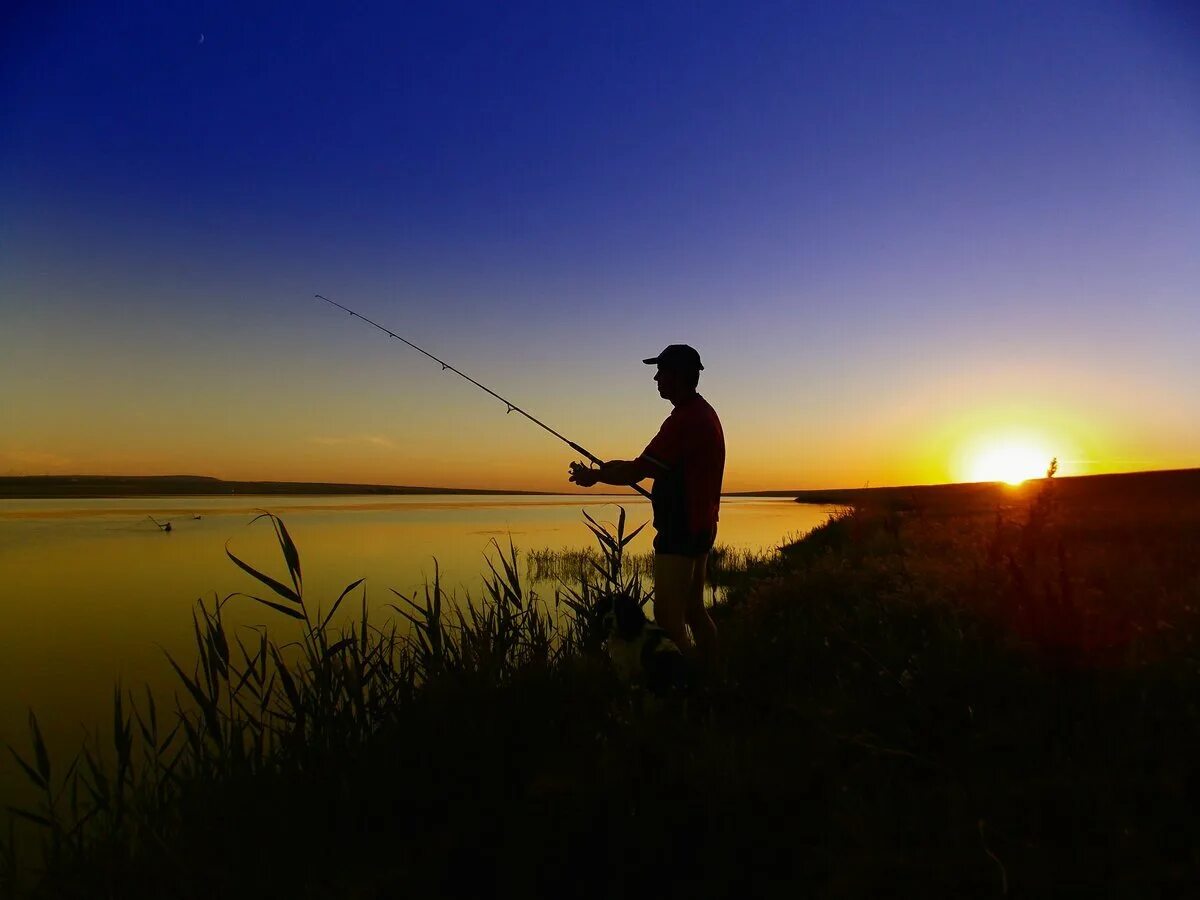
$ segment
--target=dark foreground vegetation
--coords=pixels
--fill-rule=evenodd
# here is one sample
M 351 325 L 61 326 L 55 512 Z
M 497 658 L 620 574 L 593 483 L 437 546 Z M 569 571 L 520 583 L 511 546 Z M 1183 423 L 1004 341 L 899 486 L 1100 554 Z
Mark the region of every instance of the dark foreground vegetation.
M 608 556 L 589 583 L 564 590 L 557 605 L 536 603 L 520 586 L 515 555 L 497 555 L 487 598 L 455 608 L 433 584 L 424 598 L 395 598 L 399 625 L 359 622 L 335 634 L 302 591 L 299 556 L 276 521 L 290 579 L 263 585 L 282 622 L 267 636 L 226 633 L 218 607 L 198 611 L 199 663 L 179 668 L 192 702 L 177 716 L 128 695 L 116 704 L 111 749 L 90 748 L 70 773 L 53 771 L 37 737 L 20 762 L 47 797 L 20 838 L 42 840 L 45 871 L 4 872 L 10 887 L 44 897 L 365 897 L 524 894 L 528 896 L 639 896 L 658 887 L 686 896 L 1167 896 L 1188 894 L 1200 875 L 1200 491 L 1160 485 L 1093 491 L 1050 480 L 987 500 L 926 504 L 882 500 L 836 518 L 780 554 L 727 573 L 729 599 L 717 608 L 725 665 L 684 696 L 655 700 L 615 683 L 586 610 L 604 591 L 642 591 L 636 572 L 624 577 L 616 552 L 623 534 L 600 538 Z

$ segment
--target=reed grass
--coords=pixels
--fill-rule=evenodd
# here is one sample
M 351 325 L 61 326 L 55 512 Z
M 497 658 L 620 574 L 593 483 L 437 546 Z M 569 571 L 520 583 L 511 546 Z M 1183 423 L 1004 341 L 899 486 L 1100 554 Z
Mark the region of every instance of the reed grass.
M 587 517 L 601 545 L 590 573 L 557 593 L 551 606 L 521 581 L 517 549 L 493 540 L 482 598 L 449 603 L 437 569 L 419 597 L 390 589 L 397 602 L 386 604 L 399 618 L 376 624 L 370 616 L 363 579 L 349 583 L 325 609 L 305 595 L 300 554 L 282 519 L 268 512 L 255 517 L 272 525 L 288 577 L 279 581 L 225 549 L 231 562 L 258 581 L 264 590 L 257 594 L 235 593 L 208 603 L 200 599 L 192 613 L 196 659 L 190 670 L 168 653 L 167 658 L 190 702 L 176 704 L 166 724 L 149 689 L 140 698 L 118 686 L 114 689 L 111 745 L 86 744 L 63 772 L 55 772 L 35 714 L 29 712 L 30 752 L 8 747 L 12 759 L 40 794 L 36 806 L 11 809 L 10 836 L 0 844 L 0 886 L 28 885 L 30 873 L 17 877 L 16 821 L 39 828 L 43 876 L 87 866 L 97 855 L 117 847 L 126 862 L 169 843 L 178 833 L 180 813 L 204 787 L 306 773 L 364 752 L 380 735 L 394 733 L 413 708 L 452 686 L 468 683 L 496 691 L 533 673 L 553 673 L 584 648 L 598 647 L 597 622 L 588 614 L 606 593 L 618 590 L 646 601 L 639 574 L 625 578 L 624 548 L 637 533 L 626 535 L 624 509 L 614 533 Z M 252 639 L 227 628 L 224 613 L 231 602 L 256 602 L 293 621 L 297 633 L 280 637 L 267 628 L 253 629 Z M 333 628 L 334 614 L 352 597 L 358 597 L 359 613 L 351 624 Z
M 594 548 L 539 548 L 527 552 L 525 572 L 528 579 L 536 583 L 546 582 L 573 583 L 577 582 L 603 564 L 604 554 Z M 780 548 L 760 549 L 740 548 L 717 544 L 709 554 L 707 570 L 708 583 L 717 588 L 726 588 L 740 582 L 751 573 L 758 573 L 780 560 Z M 623 555 L 622 574 L 626 577 L 636 574 L 644 580 L 653 580 L 654 552 Z

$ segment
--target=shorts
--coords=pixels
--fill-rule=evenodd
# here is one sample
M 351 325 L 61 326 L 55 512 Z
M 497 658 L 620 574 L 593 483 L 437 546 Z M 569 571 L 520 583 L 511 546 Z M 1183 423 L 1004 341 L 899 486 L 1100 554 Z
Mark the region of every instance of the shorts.
M 690 532 L 683 530 L 657 532 L 653 544 L 655 554 L 661 554 L 687 556 L 700 556 L 708 553 L 714 545 L 716 534 L 716 527 L 698 532 Z

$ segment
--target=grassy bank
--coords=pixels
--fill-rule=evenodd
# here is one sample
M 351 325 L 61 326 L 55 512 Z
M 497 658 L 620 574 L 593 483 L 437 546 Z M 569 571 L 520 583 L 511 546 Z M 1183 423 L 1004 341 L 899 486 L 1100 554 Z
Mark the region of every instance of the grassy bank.
M 110 747 L 86 752 L 67 781 L 36 748 L 19 750 L 30 778 L 50 786 L 35 832 L 45 844 L 45 873 L 26 872 L 23 890 L 43 896 L 239 896 L 364 897 L 476 894 L 480 878 L 494 891 L 615 897 L 660 884 L 703 897 L 802 891 L 818 895 L 961 896 L 1096 894 L 1137 897 L 1180 893 L 1200 875 L 1200 809 L 1199 501 L 1177 490 L 1140 495 L 1136 502 L 1049 481 L 996 503 L 872 503 L 834 520 L 771 559 L 752 560 L 715 613 L 722 635 L 725 669 L 682 698 L 653 705 L 614 682 L 585 609 L 604 591 L 643 592 L 636 570 L 625 569 L 610 535 L 600 571 L 547 607 L 523 590 L 516 555 L 497 554 L 488 596 L 456 613 L 433 584 L 425 597 L 395 598 L 400 627 L 366 618 L 344 632 L 320 627 L 330 611 L 305 597 L 298 553 L 278 522 L 287 578 L 262 587 L 282 623 L 268 635 L 226 634 L 217 608 L 197 616 L 198 663 L 178 663 L 191 701 L 177 714 L 125 699 L 116 707 Z M 341 603 L 360 602 L 353 585 Z

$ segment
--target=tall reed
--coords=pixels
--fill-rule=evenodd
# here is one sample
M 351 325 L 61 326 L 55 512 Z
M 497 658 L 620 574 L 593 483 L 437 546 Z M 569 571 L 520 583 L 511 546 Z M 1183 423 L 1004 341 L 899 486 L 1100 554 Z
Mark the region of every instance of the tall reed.
M 29 713 L 29 752 L 9 747 L 12 758 L 38 793 L 34 805 L 12 809 L 8 836 L 0 845 L 0 885 L 12 890 L 36 881 L 38 873 L 18 867 L 18 820 L 33 829 L 43 872 L 67 871 L 113 853 L 126 860 L 171 845 L 184 807 L 217 785 L 316 772 L 359 754 L 381 735 L 396 733 L 416 701 L 442 683 L 469 681 L 485 690 L 497 689 L 531 671 L 552 671 L 596 644 L 596 623 L 589 611 L 607 594 L 618 590 L 645 602 L 648 597 L 638 573 L 625 577 L 624 549 L 638 532 L 626 535 L 624 509 L 614 533 L 586 517 L 601 547 L 592 569 L 574 587 L 563 586 L 550 607 L 521 580 L 518 553 L 511 541 L 506 549 L 493 539 L 482 596 L 457 602 L 445 593 L 438 568 L 419 596 L 391 590 L 396 602 L 385 604 L 396 616 L 377 623 L 370 613 L 364 579 L 349 583 L 326 608 L 305 593 L 301 556 L 282 518 L 268 512 L 255 517 L 272 525 L 288 577 L 279 581 L 225 549 L 230 561 L 260 584 L 262 591 L 197 601 L 192 616 L 196 658 L 189 666 L 167 653 L 167 661 L 186 693 L 166 717 L 147 688 L 141 697 L 116 685 L 109 746 L 92 738 L 61 772 L 55 767 L 35 715 Z M 233 602 L 263 604 L 294 625 L 281 638 L 266 627 L 252 628 L 253 638 L 227 626 L 225 612 Z M 335 626 L 335 615 L 351 597 L 357 597 L 358 613 L 349 623 Z

